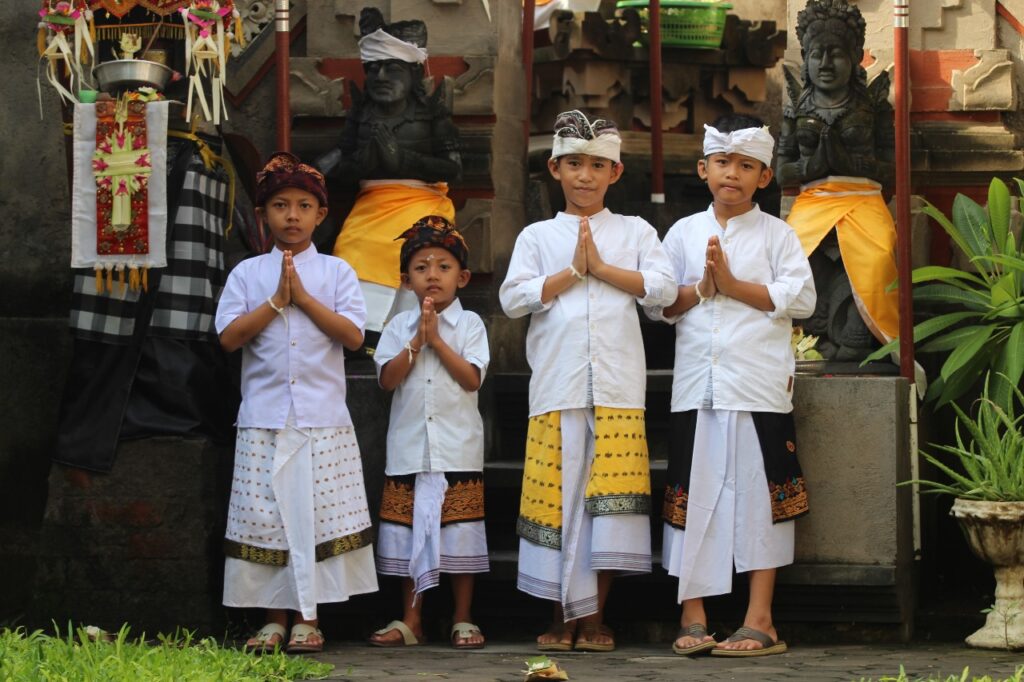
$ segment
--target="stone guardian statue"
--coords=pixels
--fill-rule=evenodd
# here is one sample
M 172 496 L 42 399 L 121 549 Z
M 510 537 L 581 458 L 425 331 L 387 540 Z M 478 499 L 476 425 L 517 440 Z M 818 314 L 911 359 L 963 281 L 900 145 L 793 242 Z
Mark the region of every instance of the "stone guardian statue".
M 379 10 L 365 7 L 360 14 L 360 54 L 365 74 L 364 92 L 352 87 L 352 106 L 338 147 L 319 159 L 317 165 L 328 174 L 359 185 L 359 193 L 335 243 L 333 254 L 346 260 L 357 272 L 367 306 L 367 351 L 372 354 L 376 336 L 393 314 L 416 305 L 415 296 L 400 288 L 399 256 L 401 241 L 394 240 L 424 215 L 440 215 L 454 223 L 455 207 L 447 195 L 448 183 L 460 179 L 462 166 L 459 150 L 459 136 L 446 105 L 443 85 L 428 92 L 429 79 L 424 80 L 427 34 L 423 21 L 404 21 L 386 25 Z
M 850 361 L 863 359 L 879 344 L 898 336 L 898 293 L 886 289 L 896 278 L 895 225 L 880 192 L 893 178 L 893 111 L 887 100 L 890 79 L 884 71 L 868 85 L 862 63 L 866 24 L 859 9 L 844 0 L 810 0 L 798 14 L 797 33 L 803 58 L 802 83 L 787 73 L 790 103 L 784 108 L 776 178 L 782 187 L 801 187 L 787 220 L 796 231 L 811 262 L 818 294 L 818 305 L 814 315 L 803 323 L 805 332 L 820 336 L 819 349 L 828 360 Z

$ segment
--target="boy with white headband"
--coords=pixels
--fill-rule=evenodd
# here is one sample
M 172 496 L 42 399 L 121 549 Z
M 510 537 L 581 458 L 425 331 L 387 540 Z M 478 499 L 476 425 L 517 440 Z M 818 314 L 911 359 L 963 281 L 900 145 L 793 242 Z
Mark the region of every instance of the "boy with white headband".
M 761 120 L 733 113 L 705 127 L 704 156 L 698 163 L 698 175 L 707 182 L 714 199 L 708 210 L 677 221 L 663 242 L 675 269 L 679 298 L 669 307 L 647 313 L 676 325 L 670 456 L 663 510 L 664 528 L 663 567 L 678 580 L 678 599 L 682 604 L 681 628 L 672 648 L 679 655 L 690 655 L 708 651 L 717 656 L 760 656 L 786 651 L 772 623 L 771 606 L 776 569 L 794 561 L 794 518 L 808 511 L 804 480 L 797 461 L 791 400 L 795 363 L 790 344 L 792 319 L 811 315 L 816 297 L 810 266 L 792 229 L 784 222 L 761 211 L 751 197 L 770 183 L 774 141 Z M 743 626 L 720 644 L 708 635 L 703 597 L 731 592 L 733 564 L 738 572 L 750 572 L 750 598 Z
M 529 422 L 520 513 L 516 527 L 520 539 L 518 588 L 531 595 L 556 602 L 552 627 L 536 640 L 543 651 L 611 651 L 615 646 L 613 634 L 603 623 L 603 609 L 614 573 L 645 573 L 650 571 L 650 480 L 644 416 L 646 369 L 636 304 L 666 307 L 677 294 L 669 263 L 653 227 L 640 218 L 617 215 L 603 207 L 607 188 L 621 177 L 620 138 L 614 124 L 571 111 L 557 117 L 549 170 L 562 187 L 567 207 L 554 218 L 527 226 L 519 235 L 499 297 L 506 314 L 514 318 L 531 315 L 526 347 L 530 367 Z

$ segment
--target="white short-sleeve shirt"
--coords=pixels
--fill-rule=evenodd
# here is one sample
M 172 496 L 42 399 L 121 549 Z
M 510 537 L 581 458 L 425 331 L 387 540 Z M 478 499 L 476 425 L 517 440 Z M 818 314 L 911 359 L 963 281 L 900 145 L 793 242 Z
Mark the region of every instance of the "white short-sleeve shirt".
M 703 277 L 708 239 L 717 234 L 731 271 L 737 278 L 766 285 L 775 309 L 768 313 L 721 294 L 667 321 L 676 323 L 676 337 L 671 410 L 675 412 L 701 408 L 710 380 L 712 405 L 717 409 L 745 411 L 792 412 L 792 382 L 796 363 L 791 346 L 792 320 L 811 316 L 817 297 L 810 266 L 794 231 L 784 221 L 762 212 L 756 205 L 751 211 L 728 220 L 725 229 L 717 222 L 713 207 L 678 221 L 667 233 L 663 244 L 675 269 L 675 277 L 681 286 L 693 285 Z M 654 307 L 647 312 L 656 317 L 661 312 Z
M 477 392 L 464 390 L 443 365 L 433 349 L 424 346 L 415 357 L 412 369 L 396 389 L 392 400 L 387 442 L 386 475 L 393 476 L 424 472 L 479 471 L 483 469 L 484 444 L 482 419 L 479 412 Z M 482 383 L 490 358 L 486 329 L 478 314 L 463 309 L 457 298 L 438 315 L 438 330 L 441 337 L 459 356 L 480 369 Z M 415 337 L 420 319 L 420 310 L 411 310 L 397 314 L 384 329 L 374 355 L 378 376 L 385 365 L 400 353 L 408 353 L 404 345 Z
M 531 370 L 529 410 L 531 416 L 559 410 L 600 406 L 622 408 L 645 408 L 646 366 L 636 304 L 655 307 L 671 305 L 678 293 L 670 264 L 653 227 L 639 217 L 622 216 L 605 209 L 589 218 L 593 241 L 605 263 L 642 273 L 645 293 L 640 298 L 589 275 L 545 304 L 540 299 L 546 277 L 566 269 L 571 264 L 578 236 L 579 217 L 561 212 L 553 219 L 529 225 L 519 234 L 499 296 L 503 309 L 510 318 L 532 315 L 526 343 L 526 354 Z
M 290 305 L 243 347 L 241 386 L 242 398 L 237 423 L 238 427 L 284 428 L 290 410 L 294 405 L 295 427 L 348 427 L 352 422 L 346 403 L 346 385 L 343 346 L 323 333 L 298 306 Z M 295 255 L 293 261 L 305 290 L 328 308 L 345 317 L 362 330 L 365 320 L 365 306 L 355 271 L 342 259 L 318 253 L 312 244 L 307 249 Z M 215 323 L 218 335 L 240 316 L 254 310 L 276 292 L 280 276 L 283 252 L 275 247 L 270 253 L 242 261 L 231 271 L 218 304 Z

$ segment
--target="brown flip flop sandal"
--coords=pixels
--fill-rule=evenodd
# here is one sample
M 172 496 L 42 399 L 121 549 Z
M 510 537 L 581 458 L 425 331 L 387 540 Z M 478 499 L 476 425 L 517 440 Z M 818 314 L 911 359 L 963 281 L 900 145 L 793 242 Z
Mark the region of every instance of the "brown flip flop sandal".
M 737 650 L 717 648 L 711 650 L 711 655 L 719 657 L 755 657 L 781 654 L 787 651 L 788 647 L 784 641 L 776 641 L 768 634 L 744 625 L 725 641 L 730 642 L 735 642 L 747 639 L 761 643 L 761 648 L 744 650 Z
M 681 627 L 675 639 L 672 648 L 675 654 L 686 656 L 703 653 L 715 648 L 718 642 L 713 639 L 710 641 L 700 641 L 698 644 L 687 647 L 683 647 L 677 646 L 676 641 L 686 636 L 700 640 L 702 640 L 709 635 L 705 625 L 701 623 L 694 623 L 682 629 Z

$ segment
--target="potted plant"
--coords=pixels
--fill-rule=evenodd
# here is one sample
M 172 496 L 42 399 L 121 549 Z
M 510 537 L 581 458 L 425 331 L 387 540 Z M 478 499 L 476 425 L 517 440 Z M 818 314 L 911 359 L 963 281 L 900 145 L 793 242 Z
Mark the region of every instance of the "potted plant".
M 969 413 L 956 404 L 952 405 L 957 414 L 954 445 L 932 445 L 937 451 L 951 455 L 958 468 L 946 464 L 932 454 L 922 451 L 923 456 L 949 478 L 948 482 L 922 480 L 914 481 L 930 492 L 947 493 L 956 497 L 951 513 L 958 521 L 968 543 L 975 555 L 993 565 L 996 579 L 995 602 L 989 610 L 985 625 L 965 639 L 968 645 L 981 648 L 1024 649 L 1024 393 L 1005 376 L 988 373 L 985 379 L 982 395 L 975 401 Z M 995 391 L 990 391 L 990 381 L 1008 384 L 1009 400 L 1003 405 L 994 399 Z

